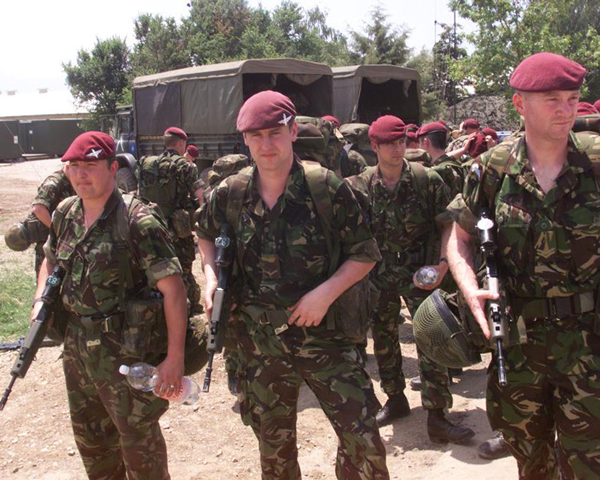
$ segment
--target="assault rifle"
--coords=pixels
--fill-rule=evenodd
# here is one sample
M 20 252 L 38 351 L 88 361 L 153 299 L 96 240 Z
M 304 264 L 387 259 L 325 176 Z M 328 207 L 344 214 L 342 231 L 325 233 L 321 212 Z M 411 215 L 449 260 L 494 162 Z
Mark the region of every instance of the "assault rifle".
M 501 288 L 496 255 L 497 245 L 495 237 L 495 224 L 487 209 L 482 209 L 477 226 L 479 234 L 480 248 L 484 256 L 486 265 L 486 275 L 488 286 L 488 290 L 499 295 L 501 292 Z M 507 385 L 506 373 L 504 361 L 503 348 L 503 342 L 507 341 L 508 335 L 507 314 L 503 309 L 499 301 L 489 299 L 487 312 L 488 320 L 491 333 L 491 341 L 494 342 L 497 350 L 498 374 L 499 383 L 502 387 Z
M 30 328 L 21 345 L 19 354 L 15 361 L 11 370 L 12 378 L 0 402 L 0 411 L 3 410 L 17 378 L 24 378 L 38 350 L 42 344 L 48 327 L 48 321 L 52 314 L 52 309 L 53 305 L 59 296 L 61 284 L 65 274 L 65 270 L 57 265 L 47 280 L 41 297 L 43 305 L 31 324 Z
M 232 264 L 231 227 L 227 224 L 222 224 L 219 235 L 215 240 L 216 252 L 215 259 L 215 263 L 218 268 L 218 282 L 216 290 L 213 297 L 213 306 L 209 323 L 209 332 L 207 348 L 209 355 L 205 377 L 202 389 L 203 392 L 209 392 L 212 372 L 212 366 L 215 353 L 219 353 L 222 351 L 225 338 L 225 334 L 230 315 L 231 305 L 231 296 L 228 290 L 228 281 Z
M 16 342 L 10 342 L 0 343 L 0 352 L 7 351 L 12 351 L 21 349 L 21 348 L 24 343 L 25 337 L 20 337 Z M 44 339 L 40 345 L 40 348 L 44 347 L 48 347 L 57 346 L 58 343 L 50 339 Z

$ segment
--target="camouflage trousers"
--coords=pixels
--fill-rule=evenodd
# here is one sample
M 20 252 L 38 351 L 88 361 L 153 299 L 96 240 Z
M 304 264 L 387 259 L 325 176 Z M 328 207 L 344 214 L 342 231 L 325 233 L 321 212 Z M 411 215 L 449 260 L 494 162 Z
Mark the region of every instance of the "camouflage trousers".
M 398 395 L 404 391 L 406 385 L 402 365 L 402 353 L 399 339 L 398 326 L 400 324 L 401 298 L 397 292 L 381 292 L 377 309 L 373 315 L 372 329 L 374 344 L 374 352 L 376 357 L 382 388 L 388 396 Z M 449 379 L 447 369 L 434 363 L 418 350 L 419 369 L 422 382 L 421 397 L 423 407 L 427 409 L 452 408 L 452 397 L 449 391 Z M 411 299 L 403 297 L 412 316 L 423 299 Z
M 166 445 L 159 424 L 159 419 L 167 410 L 168 402 L 150 393 L 145 393 L 131 388 L 123 375 L 118 372 L 119 366 L 123 364 L 129 365 L 138 360 L 120 355 L 119 342 L 120 333 L 107 333 L 91 332 L 80 325 L 78 320 L 71 317 L 66 331 L 63 362 L 71 419 L 75 441 L 84 464 L 88 477 L 93 480 L 169 480 Z
M 380 405 L 375 396 L 371 380 L 360 364 L 356 346 L 326 328 L 325 322 L 316 327 L 306 329 L 293 326 L 277 335 L 265 315 L 249 315 L 243 312 L 235 327 L 243 368 L 239 384 L 240 413 L 245 424 L 251 426 L 258 440 L 263 480 L 295 480 L 301 478 L 298 456 L 296 428 L 298 396 L 301 384 L 305 382 L 315 395 L 339 438 L 335 472 L 339 480 L 379 480 L 390 479 L 385 460 L 386 452 L 380 436 L 375 417 Z
M 194 236 L 183 238 L 177 238 L 174 242 L 175 251 L 182 268 L 182 278 L 185 285 L 190 308 L 189 315 L 191 316 L 202 312 L 200 303 L 201 293 L 201 289 L 194 276 L 192 269 L 193 263 L 196 257 L 196 251 L 195 249 Z
M 490 423 L 493 429 L 500 430 L 518 464 L 520 480 L 559 479 L 559 468 L 564 480 L 577 479 L 595 479 L 600 477 L 600 319 L 593 334 L 594 314 L 586 314 L 582 318 L 560 320 L 540 319 L 536 322 L 527 322 L 528 343 L 505 349 L 507 379 L 508 385 L 501 388 L 498 383 L 496 358 L 492 362 L 489 373 L 487 396 L 487 410 Z

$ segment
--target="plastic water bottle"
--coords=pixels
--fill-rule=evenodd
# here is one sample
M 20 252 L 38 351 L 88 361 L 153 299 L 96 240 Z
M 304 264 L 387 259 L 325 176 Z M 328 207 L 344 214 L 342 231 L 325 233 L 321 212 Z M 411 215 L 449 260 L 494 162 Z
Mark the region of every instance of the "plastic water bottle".
M 131 387 L 145 392 L 154 391 L 158 378 L 158 370 L 153 366 L 142 362 L 138 362 L 130 366 L 123 365 L 119 368 L 119 372 L 126 376 L 127 380 Z M 176 396 L 169 398 L 169 401 L 186 405 L 193 405 L 199 400 L 200 392 L 200 387 L 194 380 L 189 377 L 183 377 L 179 393 Z
M 439 276 L 438 271 L 434 267 L 430 266 L 421 267 L 414 275 L 413 278 L 414 283 L 419 287 L 427 287 L 436 283 Z

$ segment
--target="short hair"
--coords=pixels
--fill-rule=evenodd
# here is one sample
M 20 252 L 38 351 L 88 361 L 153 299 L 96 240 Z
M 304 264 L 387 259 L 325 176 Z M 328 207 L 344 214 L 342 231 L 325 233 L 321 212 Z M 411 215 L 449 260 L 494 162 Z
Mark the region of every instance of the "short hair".
M 163 137 L 165 147 L 168 148 L 174 147 L 179 141 L 183 140 L 185 141 L 182 137 L 169 133 L 165 133 Z
M 435 131 L 437 132 L 432 132 L 424 136 L 431 142 L 431 143 L 434 148 L 439 149 L 445 149 L 447 144 L 447 133 L 443 131 Z

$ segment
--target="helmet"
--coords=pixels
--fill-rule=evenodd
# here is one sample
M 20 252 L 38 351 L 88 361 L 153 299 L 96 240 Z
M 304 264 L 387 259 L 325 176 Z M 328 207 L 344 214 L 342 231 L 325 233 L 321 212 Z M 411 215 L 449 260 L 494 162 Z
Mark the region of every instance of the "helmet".
M 5 242 L 8 247 L 13 250 L 18 251 L 23 251 L 27 249 L 30 244 L 27 233 L 27 229 L 24 223 L 18 222 L 9 227 L 5 234 Z
M 436 363 L 449 368 L 461 368 L 470 366 L 481 361 L 479 353 L 465 331 L 461 321 L 451 309 L 448 301 L 450 294 L 440 289 L 436 289 L 419 307 L 413 318 L 413 328 L 416 343 L 426 356 Z

